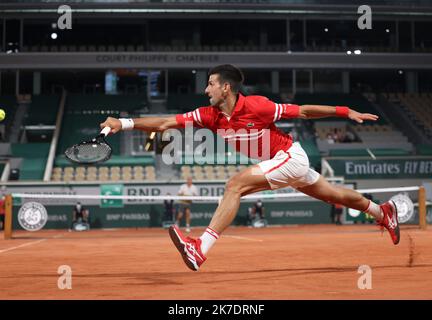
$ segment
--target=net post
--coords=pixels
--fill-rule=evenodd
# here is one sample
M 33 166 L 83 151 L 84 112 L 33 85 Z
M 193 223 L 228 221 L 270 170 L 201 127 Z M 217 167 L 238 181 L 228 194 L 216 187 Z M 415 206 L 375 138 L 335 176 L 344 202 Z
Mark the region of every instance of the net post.
M 426 192 L 424 186 L 420 186 L 419 189 L 418 200 L 419 220 L 420 229 L 422 230 L 426 230 L 427 226 L 426 213 Z
M 4 239 L 7 240 L 12 238 L 12 196 L 9 194 L 5 196 L 5 216 L 4 235 Z

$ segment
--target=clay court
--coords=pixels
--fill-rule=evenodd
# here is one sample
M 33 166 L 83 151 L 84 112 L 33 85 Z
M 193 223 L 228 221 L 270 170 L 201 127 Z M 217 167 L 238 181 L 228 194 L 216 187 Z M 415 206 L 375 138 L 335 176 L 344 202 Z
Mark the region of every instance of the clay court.
M 13 240 L 0 240 L 0 299 L 173 299 L 180 300 L 199 299 L 363 299 L 432 299 L 432 252 L 429 247 L 432 242 L 432 230 L 421 231 L 417 226 L 402 226 L 401 242 L 397 247 L 392 244 L 387 232 L 382 235 L 375 225 L 334 226 L 330 225 L 306 225 L 254 229 L 243 227 L 232 227 L 227 230 L 214 248 L 200 271 L 195 273 L 187 269 L 164 229 L 134 229 L 94 230 L 87 232 L 74 232 L 47 230 L 33 233 L 25 232 L 15 232 Z M 60 265 L 69 265 L 72 270 L 72 289 L 60 290 L 57 285 L 60 276 L 57 272 Z M 360 265 L 369 265 L 372 270 L 372 289 L 359 290 L 357 283 L 362 274 L 357 272 Z M 204 229 L 198 227 L 192 231 L 192 236 L 199 236 Z

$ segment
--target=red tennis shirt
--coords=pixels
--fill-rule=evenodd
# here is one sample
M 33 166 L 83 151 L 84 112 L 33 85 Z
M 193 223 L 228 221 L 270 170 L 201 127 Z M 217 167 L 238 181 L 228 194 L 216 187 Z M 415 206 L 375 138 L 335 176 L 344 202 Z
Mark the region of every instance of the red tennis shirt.
M 289 149 L 293 142 L 291 135 L 285 133 L 276 127 L 274 123 L 283 118 L 297 118 L 299 115 L 299 106 L 292 104 L 280 104 L 272 102 L 268 98 L 261 96 L 244 96 L 240 94 L 230 118 L 217 107 L 212 106 L 200 107 L 190 112 L 176 115 L 176 120 L 179 126 L 184 127 L 188 121 L 192 122 L 195 127 L 207 128 L 221 136 L 229 143 L 234 146 L 236 150 L 245 154 L 249 157 L 263 160 L 267 160 L 274 157 L 277 152 L 281 150 L 285 151 Z M 245 149 L 245 143 L 249 146 Z

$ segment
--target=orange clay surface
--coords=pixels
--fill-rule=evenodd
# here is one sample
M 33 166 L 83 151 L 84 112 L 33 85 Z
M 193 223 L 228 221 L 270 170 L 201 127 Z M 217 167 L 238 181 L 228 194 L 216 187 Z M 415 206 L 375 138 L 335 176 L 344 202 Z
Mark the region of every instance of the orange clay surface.
M 190 271 L 171 242 L 166 229 L 134 229 L 94 230 L 87 232 L 74 232 L 47 230 L 36 232 L 15 232 L 13 240 L 4 240 L 0 232 L 0 299 L 172 299 L 176 300 L 203 299 L 387 299 L 432 299 L 432 227 L 423 232 L 415 226 L 402 226 L 402 241 L 397 247 L 393 245 L 387 232 L 382 235 L 375 225 L 336 226 L 332 225 L 305 225 L 253 229 L 245 227 L 232 227 L 226 230 L 210 252 L 206 261 L 199 272 Z M 72 289 L 59 290 L 58 285 L 58 268 L 63 265 L 69 265 L 72 271 Z M 360 265 L 369 265 L 372 272 L 372 289 L 359 290 L 358 281 L 362 275 L 358 271 Z M 192 236 L 200 236 L 204 229 L 196 228 L 192 230 Z

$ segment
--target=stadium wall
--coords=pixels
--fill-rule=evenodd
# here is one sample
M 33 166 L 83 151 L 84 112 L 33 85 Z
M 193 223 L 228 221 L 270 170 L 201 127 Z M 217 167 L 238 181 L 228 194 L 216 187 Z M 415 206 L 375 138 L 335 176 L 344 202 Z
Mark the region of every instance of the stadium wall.
M 162 201 L 154 200 L 119 199 L 69 199 L 65 198 L 33 199 L 22 199 L 14 196 L 13 217 L 13 229 L 21 229 L 17 218 L 19 210 L 23 203 L 30 201 L 36 201 L 43 204 L 48 212 L 48 221 L 45 229 L 67 229 L 71 226 L 72 212 L 73 207 L 78 200 L 89 210 L 91 218 L 91 228 L 149 227 L 161 227 L 164 219 L 164 207 Z M 48 195 L 96 195 L 155 196 L 161 196 L 169 194 L 176 195 L 181 183 L 168 184 L 149 183 L 144 185 L 130 184 L 76 185 L 64 185 L 58 184 L 46 185 L 6 186 L 5 193 L 33 193 Z M 266 212 L 266 218 L 269 224 L 318 224 L 331 222 L 330 214 L 331 206 L 325 203 L 311 199 L 264 199 L 264 204 Z M 201 201 L 192 204 L 192 226 L 204 226 L 208 225 L 217 206 L 216 201 Z M 200 196 L 222 196 L 225 184 L 218 183 L 196 183 Z M 233 225 L 246 225 L 248 208 L 252 206 L 253 200 L 243 200 Z M 291 189 L 279 190 L 279 193 L 295 192 Z

